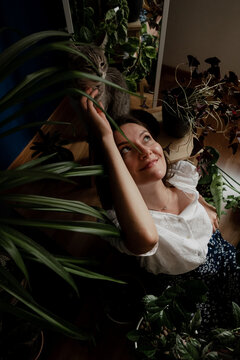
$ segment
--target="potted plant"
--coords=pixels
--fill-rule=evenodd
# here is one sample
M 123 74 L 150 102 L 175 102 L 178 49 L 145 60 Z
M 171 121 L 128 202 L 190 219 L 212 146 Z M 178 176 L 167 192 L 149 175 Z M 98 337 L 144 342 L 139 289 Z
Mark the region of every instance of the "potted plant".
M 192 359 L 196 360 L 219 359 L 236 359 L 240 355 L 239 348 L 240 342 L 239 337 L 240 333 L 239 324 L 240 307 L 233 302 L 233 311 L 235 322 L 232 329 L 227 329 L 217 328 L 206 333 L 199 331 L 201 323 L 201 312 L 195 309 L 197 302 L 203 300 L 205 289 L 201 281 L 191 280 L 186 282 L 181 282 L 176 285 L 170 286 L 162 292 L 159 296 L 147 295 L 143 298 L 143 309 L 142 316 L 135 330 L 130 331 L 127 336 L 129 340 L 135 342 L 135 349 L 141 359 Z
M 39 266 L 50 271 L 70 287 L 78 297 L 79 291 L 76 280 L 79 277 L 109 281 L 123 282 L 91 270 L 91 261 L 87 259 L 81 259 L 66 255 L 62 256 L 57 255 L 38 241 L 37 232 L 33 233 L 29 229 L 57 229 L 97 235 L 106 235 L 117 236 L 119 232 L 114 225 L 110 223 L 102 209 L 93 208 L 79 201 L 61 199 L 54 197 L 18 192 L 27 185 L 29 190 L 30 184 L 45 180 L 52 181 L 71 182 L 78 177 L 104 174 L 101 166 L 81 166 L 73 161 L 47 162 L 54 154 L 37 158 L 14 169 L 1 170 L 0 193 L 1 210 L 0 217 L 0 241 L 1 253 L 10 260 L 6 266 L 0 263 L 0 280 L 1 296 L 0 307 L 2 316 L 0 321 L 5 321 L 6 314 L 10 314 L 18 319 L 22 319 L 40 329 L 47 329 L 60 332 L 67 336 L 84 341 L 92 340 L 92 335 L 68 320 L 62 318 L 38 302 L 31 292 L 33 286 L 32 281 L 32 269 Z M 51 89 L 51 85 L 58 83 L 63 83 L 77 76 L 89 76 L 80 72 L 68 71 L 57 67 L 37 70 L 36 72 L 28 74 L 22 82 L 4 94 L 0 100 L 0 109 L 2 113 L 16 104 L 25 104 L 20 108 L 0 122 L 1 131 L 0 137 L 2 138 L 13 132 L 32 126 L 42 125 L 35 122 L 13 127 L 5 131 L 4 126 L 11 123 L 17 117 L 54 98 L 61 97 L 65 94 L 84 93 L 76 89 L 70 89 L 66 86 L 61 86 L 61 90 L 48 93 L 30 102 L 29 98 L 32 94 L 36 94 L 43 89 Z M 69 46 L 69 34 L 56 31 L 45 31 L 38 33 L 32 34 L 16 42 L 0 54 L 0 62 L 1 66 L 0 75 L 1 80 L 5 79 L 19 66 L 25 62 L 49 51 L 59 51 L 63 53 L 76 51 Z M 63 221 L 57 218 L 57 213 L 87 214 L 92 217 L 93 221 Z M 31 209 L 39 214 L 39 220 L 24 217 L 16 210 L 21 209 Z M 41 213 L 47 211 L 56 212 L 56 218 L 51 220 L 41 220 Z M 7 328 L 1 323 L 2 332 Z M 22 278 L 26 285 L 22 287 Z M 14 304 L 9 299 L 15 298 Z
M 179 138 L 184 136 L 187 132 L 192 131 L 196 132 L 199 129 L 211 131 L 211 127 L 218 132 L 221 131 L 226 133 L 226 127 L 232 128 L 231 121 L 235 119 L 239 109 L 237 105 L 230 102 L 229 94 L 236 86 L 236 79 L 231 73 L 220 80 L 219 77 L 219 67 L 215 57 L 204 60 L 211 65 L 205 72 L 199 73 L 198 71 L 199 61 L 194 57 L 188 54 L 188 64 L 190 71 L 189 79 L 181 82 L 178 76 L 178 71 L 181 64 L 178 65 L 175 70 L 175 79 L 177 86 L 172 89 L 164 91 L 162 102 L 162 108 L 163 126 L 168 135 Z M 211 125 L 207 125 L 209 120 Z
M 73 37 L 76 41 L 91 42 L 103 47 L 109 64 L 116 67 L 124 74 L 129 90 L 136 92 L 138 85 L 143 78 L 150 74 L 153 62 L 157 56 L 157 36 L 150 34 L 147 28 L 147 19 L 141 22 L 141 31 L 139 37 L 128 36 L 129 5 L 133 13 L 132 7 L 136 4 L 132 1 L 122 0 L 111 0 L 104 4 L 101 14 L 98 9 L 92 5 L 91 0 L 80 2 L 80 4 L 72 2 L 71 7 L 74 29 Z M 136 5 L 140 8 L 143 5 Z

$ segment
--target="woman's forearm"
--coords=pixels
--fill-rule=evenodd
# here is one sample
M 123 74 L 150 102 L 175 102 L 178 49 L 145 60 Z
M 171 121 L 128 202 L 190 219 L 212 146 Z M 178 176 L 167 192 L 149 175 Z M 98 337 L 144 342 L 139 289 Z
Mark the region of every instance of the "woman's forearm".
M 124 235 L 124 240 L 126 245 L 129 250 L 136 254 L 144 253 L 152 249 L 158 240 L 158 235 L 157 230 L 151 215 L 146 205 L 138 188 L 128 170 L 115 143 L 113 136 L 108 135 L 102 138 L 102 146 L 104 150 L 109 172 L 110 182 L 114 205 L 118 220 Z

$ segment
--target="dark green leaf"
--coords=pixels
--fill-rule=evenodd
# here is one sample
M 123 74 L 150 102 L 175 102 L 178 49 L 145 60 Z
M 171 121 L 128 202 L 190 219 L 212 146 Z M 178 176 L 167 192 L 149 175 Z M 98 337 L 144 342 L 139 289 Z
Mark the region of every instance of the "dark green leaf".
M 212 178 L 212 181 L 210 186 L 210 190 L 212 194 L 214 201 L 217 213 L 219 218 L 221 217 L 221 208 L 223 196 L 223 184 L 222 175 L 218 174 L 214 174 Z
M 234 302 L 232 302 L 233 312 L 234 319 L 235 325 L 235 327 L 240 327 L 240 309 L 239 305 Z
M 56 37 L 63 38 L 61 37 L 69 38 L 70 36 L 71 35 L 65 32 L 55 31 L 43 31 L 41 32 L 35 33 L 25 37 L 22 39 L 16 42 L 1 53 L 0 62 L 0 79 L 2 80 L 4 77 L 6 73 L 5 71 L 11 62 L 16 58 L 24 51 L 40 41 L 45 39 L 49 39 L 51 37 Z
M 16 230 L 9 227 L 9 226 L 0 225 L 0 235 L 1 237 L 10 239 L 15 245 L 23 249 L 27 253 L 34 256 L 35 258 L 39 260 L 53 271 L 56 273 L 72 286 L 77 293 L 79 293 L 75 283 L 72 278 L 65 270 L 61 264 L 54 258 L 54 256 L 41 246 L 25 235 Z M 15 220 L 19 225 L 24 225 L 24 220 L 14 219 L 10 219 L 14 224 Z M 2 218 L 0 221 L 2 224 Z
M 235 339 L 235 337 L 233 333 L 229 330 L 223 330 L 223 331 L 213 337 L 214 342 L 218 341 L 217 342 L 223 345 L 229 346 L 234 343 Z
M 210 351 L 212 352 L 208 352 L 204 357 L 203 360 L 220 360 L 219 357 L 218 352 L 214 351 Z
M 13 241 L 7 236 L 3 236 L 3 235 L 0 230 L 0 244 L 3 248 L 10 256 L 17 266 L 21 271 L 23 275 L 29 283 L 29 277 L 28 272 L 22 257 L 21 253 L 15 245 Z
M 120 231 L 114 226 L 109 224 L 105 224 L 97 222 L 77 221 L 64 221 L 36 220 L 38 219 L 33 220 L 8 218 L 1 218 L 0 223 L 4 224 L 13 225 L 18 225 L 30 227 L 36 227 L 43 228 L 56 229 L 76 232 L 90 234 L 98 236 L 109 236 L 120 237 Z
M 19 285 L 18 281 L 16 281 L 10 273 L 4 269 L 5 268 L 0 267 L 0 287 L 18 300 L 25 305 L 50 325 L 59 331 L 66 334 L 71 337 L 81 340 L 85 340 L 89 339 L 89 335 L 80 331 L 75 327 L 73 325 L 69 326 L 69 323 L 57 317 L 51 313 L 46 309 L 40 306 L 24 288 Z
M 138 331 L 136 330 L 131 330 L 133 331 L 129 331 L 127 334 L 127 338 L 131 341 L 135 341 L 134 342 L 138 341 L 140 336 Z
M 76 213 L 88 215 L 95 217 L 99 219 L 104 220 L 103 212 L 101 212 L 82 202 L 73 200 L 67 200 L 63 199 L 55 198 L 48 196 L 49 197 L 34 195 L 27 195 L 15 194 L 13 195 L 10 194 L 3 196 L 0 195 L 0 199 L 7 201 L 16 202 L 22 204 L 26 204 L 30 205 L 34 209 L 47 210 L 51 210 L 55 211 Z
M 190 322 L 190 332 L 193 333 L 198 329 L 201 324 L 202 319 L 201 316 L 201 311 L 198 309 L 196 313 L 194 315 Z
M 156 58 L 157 53 L 155 48 L 151 46 L 147 46 L 143 49 L 145 50 L 145 55 L 150 58 L 152 59 Z

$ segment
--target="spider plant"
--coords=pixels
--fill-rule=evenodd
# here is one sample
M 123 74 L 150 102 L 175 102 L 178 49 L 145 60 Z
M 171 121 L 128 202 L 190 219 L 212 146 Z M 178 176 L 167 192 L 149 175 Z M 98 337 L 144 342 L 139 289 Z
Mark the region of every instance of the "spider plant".
M 0 202 L 1 206 L 0 221 L 0 252 L 6 255 L 14 265 L 14 269 L 21 274 L 20 279 L 24 278 L 27 282 L 26 288 L 22 287 L 19 279 L 15 272 L 0 266 L 0 290 L 19 301 L 13 306 L 5 297 L 1 297 L 0 306 L 1 313 L 11 313 L 18 317 L 27 319 L 41 327 L 49 327 L 53 330 L 61 332 L 67 336 L 82 340 L 89 340 L 91 336 L 78 327 L 54 314 L 36 301 L 31 294 L 31 283 L 29 274 L 31 270 L 30 263 L 40 264 L 47 267 L 72 287 L 76 294 L 80 294 L 75 280 L 77 276 L 93 279 L 122 282 L 89 269 L 90 260 L 76 258 L 68 256 L 58 256 L 50 252 L 29 235 L 26 229 L 54 229 L 72 231 L 103 236 L 120 236 L 119 232 L 114 225 L 109 222 L 105 213 L 102 209 L 93 208 L 79 201 L 62 199 L 55 197 L 24 193 L 19 193 L 19 188 L 24 189 L 28 183 L 28 190 L 33 182 L 46 180 L 53 181 L 73 182 L 75 177 L 99 175 L 103 174 L 102 166 L 81 166 L 72 161 L 53 163 L 43 163 L 53 155 L 35 159 L 14 169 L 7 169 L 0 171 Z M 51 90 L 51 86 L 58 83 L 69 84 L 69 80 L 78 77 L 88 77 L 97 81 L 106 81 L 96 76 L 74 71 L 69 71 L 60 67 L 51 67 L 38 70 L 29 74 L 18 84 L 12 89 L 4 94 L 0 100 L 0 114 L 18 104 L 22 107 L 0 121 L 0 139 L 12 133 L 32 126 L 41 125 L 47 122 L 34 122 L 10 128 L 6 131 L 5 126 L 11 124 L 16 118 L 53 99 L 72 94 L 86 94 L 82 91 L 66 86 L 61 86 L 61 91 Z M 26 62 L 50 51 L 58 51 L 61 55 L 70 52 L 79 52 L 70 46 L 69 34 L 57 31 L 45 31 L 32 34 L 16 42 L 0 54 L 0 82 L 12 74 L 15 70 Z M 61 221 L 57 219 L 57 213 L 85 214 L 92 217 L 93 221 Z M 28 219 L 20 216 L 17 210 L 23 208 L 32 210 L 39 213 L 39 219 Z M 45 211 L 53 211 L 56 215 L 56 220 L 41 220 L 41 213 Z M 40 94 L 45 89 L 50 90 L 48 94 Z M 38 98 L 31 99 L 32 94 L 39 94 Z M 109 121 L 113 121 L 109 116 Z

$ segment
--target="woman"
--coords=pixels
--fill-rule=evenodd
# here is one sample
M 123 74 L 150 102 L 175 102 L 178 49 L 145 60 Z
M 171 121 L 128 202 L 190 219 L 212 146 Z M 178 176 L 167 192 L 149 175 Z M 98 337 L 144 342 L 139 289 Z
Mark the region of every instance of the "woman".
M 145 125 L 129 116 L 119 120 L 118 124 L 130 142 L 118 131 L 113 131 L 105 116 L 99 109 L 95 108 L 91 100 L 83 96 L 81 103 L 86 115 L 89 119 L 92 129 L 103 151 L 108 170 L 114 209 L 109 212 L 111 219 L 122 229 L 123 239 L 113 239 L 109 240 L 118 250 L 127 254 L 137 256 L 141 265 L 148 271 L 154 274 L 167 274 L 169 282 L 174 281 L 178 278 L 202 278 L 209 288 L 207 304 L 200 304 L 204 325 L 217 326 L 221 311 L 227 311 L 228 316 L 231 312 L 231 300 L 238 301 L 239 297 L 239 271 L 237 267 L 235 247 L 223 240 L 218 230 L 218 220 L 215 208 L 207 204 L 197 191 L 196 186 L 199 178 L 195 167 L 187 161 L 181 161 L 172 166 L 173 177 L 166 179 L 167 166 L 163 150 L 159 143 L 155 141 L 152 135 Z M 94 98 L 98 91 L 86 91 Z

